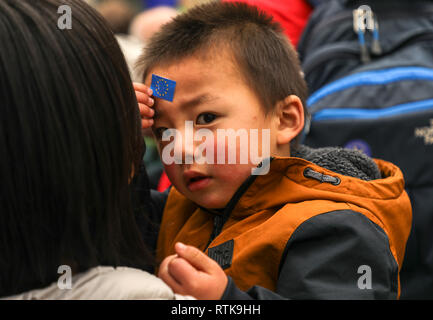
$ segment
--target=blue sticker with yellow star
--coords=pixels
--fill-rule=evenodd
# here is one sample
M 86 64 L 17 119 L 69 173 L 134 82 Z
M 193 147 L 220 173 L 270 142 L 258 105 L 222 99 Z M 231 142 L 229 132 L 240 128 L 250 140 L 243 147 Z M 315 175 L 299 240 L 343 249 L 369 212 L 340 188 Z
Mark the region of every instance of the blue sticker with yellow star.
M 152 74 L 151 88 L 153 91 L 153 95 L 156 97 L 172 102 L 173 100 L 176 83 L 175 81 L 158 76 L 154 74 Z

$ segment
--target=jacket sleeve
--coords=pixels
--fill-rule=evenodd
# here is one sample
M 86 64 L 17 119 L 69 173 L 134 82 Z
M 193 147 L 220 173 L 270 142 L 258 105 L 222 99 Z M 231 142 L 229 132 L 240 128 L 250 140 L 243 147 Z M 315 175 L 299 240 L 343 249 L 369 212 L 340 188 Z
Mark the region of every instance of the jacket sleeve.
M 363 215 L 349 210 L 344 210 L 326 213 L 316 216 L 302 223 L 295 231 L 287 243 L 280 266 L 280 270 L 275 293 L 263 288 L 256 286 L 250 289 L 246 294 L 252 299 L 347 299 L 397 299 L 398 291 L 398 266 L 390 250 L 388 238 L 383 230 Z M 223 298 L 228 299 L 235 298 L 240 295 L 238 288 L 233 288 L 234 284 L 229 282 Z

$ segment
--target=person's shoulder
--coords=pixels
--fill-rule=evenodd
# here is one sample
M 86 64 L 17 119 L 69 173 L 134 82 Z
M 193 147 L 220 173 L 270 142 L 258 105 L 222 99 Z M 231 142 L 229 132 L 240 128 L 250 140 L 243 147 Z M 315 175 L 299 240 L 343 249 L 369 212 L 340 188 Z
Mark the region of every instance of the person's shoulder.
M 70 288 L 60 288 L 57 282 L 45 288 L 37 289 L 6 298 L 7 299 L 30 300 L 157 300 L 192 299 L 192 297 L 177 295 L 159 278 L 145 271 L 128 267 L 124 267 L 98 266 L 81 273 L 74 275 L 71 280 L 71 284 Z
M 81 296 L 91 299 L 129 299 L 133 300 L 138 299 L 176 299 L 173 291 L 160 279 L 148 272 L 133 268 L 125 267 L 115 267 L 100 266 L 93 269 L 77 281 L 75 289 L 83 292 Z M 79 290 L 80 286 L 84 290 Z

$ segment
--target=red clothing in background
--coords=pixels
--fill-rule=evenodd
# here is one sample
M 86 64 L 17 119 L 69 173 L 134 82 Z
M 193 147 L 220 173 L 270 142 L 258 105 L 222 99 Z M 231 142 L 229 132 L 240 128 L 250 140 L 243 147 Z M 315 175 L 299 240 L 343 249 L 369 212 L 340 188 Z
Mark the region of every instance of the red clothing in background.
M 164 192 L 167 188 L 171 186 L 171 183 L 166 174 L 164 170 L 161 176 L 157 187 L 157 191 L 162 192 Z
M 307 2 L 306 0 L 222 0 L 226 2 L 243 2 L 256 6 L 274 17 L 275 21 L 279 22 L 283 28 L 285 33 L 291 41 L 294 46 L 296 47 L 300 38 L 304 28 L 313 9 Z

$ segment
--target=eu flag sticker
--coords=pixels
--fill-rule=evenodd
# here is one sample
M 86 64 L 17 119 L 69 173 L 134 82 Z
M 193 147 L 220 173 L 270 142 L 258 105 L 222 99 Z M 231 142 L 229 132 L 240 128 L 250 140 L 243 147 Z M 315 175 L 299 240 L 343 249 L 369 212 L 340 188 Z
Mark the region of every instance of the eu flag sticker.
M 151 88 L 153 91 L 153 95 L 156 97 L 167 100 L 171 102 L 173 101 L 174 93 L 176 85 L 176 82 L 172 80 L 161 77 L 154 74 L 152 74 Z

